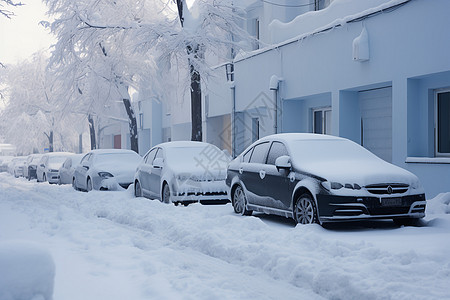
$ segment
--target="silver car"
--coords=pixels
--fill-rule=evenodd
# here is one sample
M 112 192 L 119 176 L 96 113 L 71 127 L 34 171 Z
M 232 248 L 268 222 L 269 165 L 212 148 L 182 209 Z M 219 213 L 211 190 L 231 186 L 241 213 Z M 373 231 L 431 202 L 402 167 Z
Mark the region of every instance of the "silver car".
M 59 169 L 64 162 L 67 157 L 74 154 L 67 152 L 54 152 L 50 153 L 47 153 L 43 155 L 41 159 L 37 168 L 37 182 L 43 182 L 47 181 L 52 184 L 56 184 L 59 180 Z
M 124 149 L 101 149 L 97 150 L 92 150 L 83 157 L 80 163 L 75 169 L 72 180 L 72 184 L 75 190 L 83 190 L 87 191 L 96 190 L 116 190 L 121 188 L 127 188 L 133 181 L 134 175 L 136 168 L 142 159 L 136 152 Z
M 59 179 L 58 184 L 71 184 L 72 182 L 73 176 L 76 166 L 80 164 L 81 160 L 84 156 L 86 154 L 78 154 L 67 157 L 67 158 L 62 165 L 59 170 Z
M 143 196 L 154 199 L 158 199 L 166 203 L 172 203 L 176 204 L 181 203 L 186 205 L 193 202 L 210 203 L 228 203 L 227 188 L 225 183 L 226 171 L 227 165 L 231 159 L 228 155 L 214 145 L 202 142 L 184 141 L 178 141 L 159 144 L 148 151 L 143 160 L 136 170 L 135 181 L 135 195 L 138 197 Z

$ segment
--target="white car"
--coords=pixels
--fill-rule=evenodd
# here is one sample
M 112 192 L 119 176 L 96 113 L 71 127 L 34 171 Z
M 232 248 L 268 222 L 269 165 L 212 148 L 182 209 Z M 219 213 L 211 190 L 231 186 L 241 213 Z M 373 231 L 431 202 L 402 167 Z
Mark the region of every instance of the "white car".
M 159 144 L 148 151 L 137 169 L 134 182 L 135 186 L 135 194 L 137 197 L 144 196 L 153 199 L 158 199 L 163 202 L 176 204 L 180 203 L 187 204 L 195 202 L 208 203 L 228 203 L 227 188 L 225 182 L 227 165 L 231 158 L 224 152 L 215 146 L 207 143 L 188 141 L 178 141 Z
M 42 156 L 38 166 L 37 167 L 37 171 L 36 173 L 38 182 L 43 182 L 47 181 L 52 184 L 58 183 L 59 177 L 59 169 L 64 162 L 67 157 L 74 154 L 69 152 L 50 152 L 52 153 L 47 153 Z
M 127 188 L 133 181 L 135 169 L 143 158 L 134 151 L 123 149 L 101 149 L 99 150 L 92 150 L 83 157 L 80 163 L 75 169 L 72 180 L 72 184 L 75 190 L 83 190 L 87 191 L 96 190 L 112 190 L 121 189 L 118 187 Z
M 26 157 L 16 157 L 12 159 L 8 166 L 8 170 L 10 174 L 17 178 L 19 177 L 23 177 L 26 164 Z
M 74 172 L 76 167 L 80 164 L 81 160 L 85 155 L 86 154 L 77 154 L 70 156 L 66 159 L 61 167 L 60 166 L 59 173 L 59 179 L 58 184 L 71 184 L 72 182 Z

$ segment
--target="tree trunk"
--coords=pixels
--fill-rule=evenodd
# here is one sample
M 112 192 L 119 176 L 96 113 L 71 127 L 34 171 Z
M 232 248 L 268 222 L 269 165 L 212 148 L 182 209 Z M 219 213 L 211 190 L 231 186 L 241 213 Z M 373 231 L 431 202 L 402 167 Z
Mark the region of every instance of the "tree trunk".
M 137 124 L 136 117 L 132 108 L 131 105 L 130 99 L 123 98 L 123 102 L 129 119 L 130 140 L 131 146 L 131 150 L 136 151 L 134 152 L 139 153 L 138 148 Z
M 90 136 L 91 146 L 91 150 L 97 149 L 96 140 L 95 130 L 94 121 L 91 115 L 89 113 L 88 118 L 89 126 Z
M 50 131 L 49 138 L 48 136 L 49 140 L 49 152 L 53 152 L 54 150 L 54 135 L 53 131 Z
M 201 85 L 201 81 L 200 83 L 201 78 L 199 72 L 196 70 L 194 65 L 190 63 L 191 88 L 191 116 L 192 130 L 191 141 L 202 141 L 202 104 Z M 194 51 L 197 52 L 197 50 Z

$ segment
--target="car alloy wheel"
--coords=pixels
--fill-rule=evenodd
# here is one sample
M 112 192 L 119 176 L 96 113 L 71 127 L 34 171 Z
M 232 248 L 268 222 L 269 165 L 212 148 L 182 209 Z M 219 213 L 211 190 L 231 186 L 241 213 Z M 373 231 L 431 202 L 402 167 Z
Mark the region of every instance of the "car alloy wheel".
M 241 186 L 237 186 L 233 194 L 233 205 L 235 213 L 236 213 L 244 215 L 251 215 L 252 211 L 247 209 L 246 206 L 247 202 L 245 194 Z
M 135 197 L 142 197 L 142 191 L 139 181 L 136 181 L 135 186 Z
M 310 224 L 317 223 L 317 214 L 315 205 L 314 201 L 310 195 L 306 193 L 300 196 L 297 200 L 294 207 L 294 220 L 299 224 Z
M 162 197 L 162 202 L 167 203 L 171 203 L 171 192 L 168 184 L 166 182 L 163 186 Z

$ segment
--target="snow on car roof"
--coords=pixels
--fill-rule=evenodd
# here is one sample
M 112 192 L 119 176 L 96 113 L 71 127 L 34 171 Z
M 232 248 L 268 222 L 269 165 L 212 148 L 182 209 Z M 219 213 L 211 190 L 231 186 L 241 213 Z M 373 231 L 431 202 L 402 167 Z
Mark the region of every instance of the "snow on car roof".
M 211 146 L 211 144 L 203 142 L 193 141 L 172 141 L 170 142 L 162 143 L 158 145 L 157 146 L 157 147 L 170 148 L 175 148 L 194 147 L 204 147 Z
M 304 141 L 311 140 L 346 140 L 342 138 L 334 136 L 321 134 L 307 133 L 283 133 L 281 134 L 276 134 L 270 135 L 260 139 L 260 141 L 267 140 L 275 140 L 287 142 L 295 141 L 300 140 Z
M 74 153 L 68 152 L 48 152 L 50 153 L 46 153 L 43 155 L 52 156 L 57 156 L 70 155 L 74 155 Z
M 131 150 L 127 149 L 94 149 L 96 150 L 92 150 L 88 153 L 99 154 L 106 154 L 123 153 L 137 153 Z

